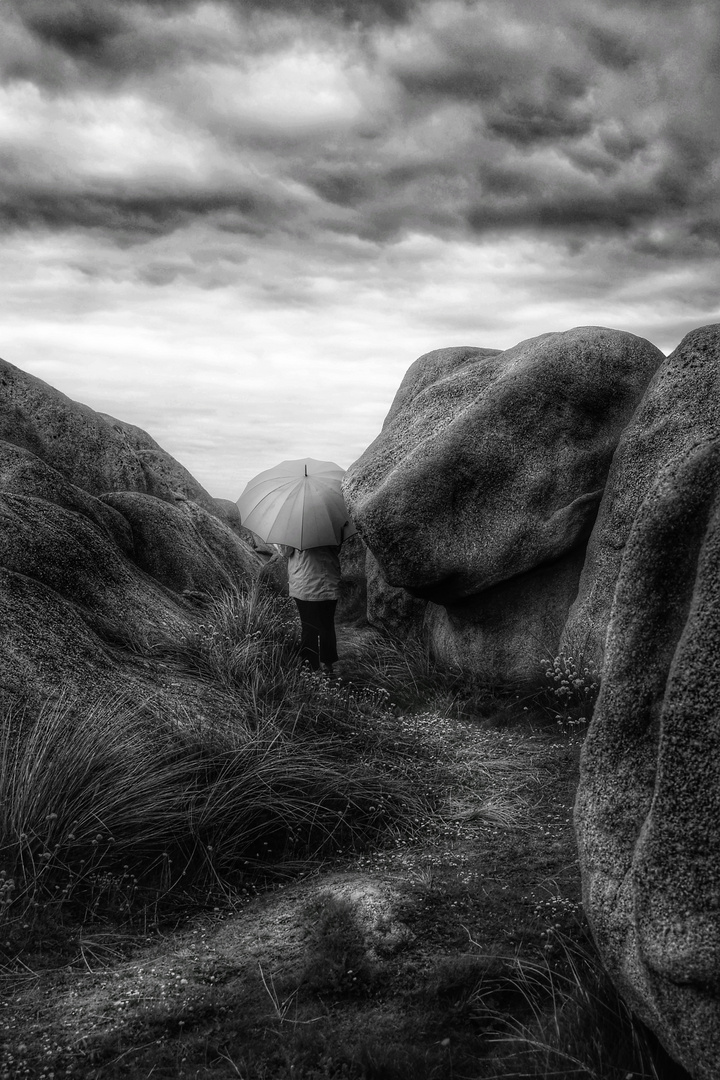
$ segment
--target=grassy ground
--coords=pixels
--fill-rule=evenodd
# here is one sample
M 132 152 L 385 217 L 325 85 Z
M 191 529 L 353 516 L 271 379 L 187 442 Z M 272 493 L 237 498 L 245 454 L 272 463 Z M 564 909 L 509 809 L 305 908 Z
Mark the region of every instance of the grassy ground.
M 23 739 L 5 740 L 3 781 L 16 792 L 1 826 L 4 896 L 0 1077 L 241 1077 L 247 1080 L 385 1080 L 548 1076 L 618 1080 L 680 1077 L 644 1030 L 633 1024 L 604 978 L 584 926 L 571 818 L 582 731 L 549 711 L 547 693 L 528 698 L 479 690 L 432 666 L 419 643 L 390 644 L 365 627 L 341 627 L 341 683 L 299 676 L 291 663 L 291 633 L 281 601 L 255 596 L 209 611 L 202 630 L 181 649 L 156 642 L 157 659 L 216 689 L 226 723 L 201 732 L 188 718 L 167 720 L 150 753 L 142 717 L 127 720 L 145 796 L 112 797 L 116 823 L 109 829 L 107 796 L 102 815 L 110 841 L 92 845 L 93 804 L 74 792 L 50 769 L 54 750 L 77 728 L 79 713 L 66 709 L 26 735 L 26 757 L 10 752 Z M 28 767 L 43 735 L 49 765 L 34 778 Z M 81 741 L 88 755 L 100 753 L 86 734 Z M 112 776 L 120 759 L 113 757 L 100 778 Z M 28 796 L 42 780 L 44 803 Z M 104 731 L 96 710 L 87 725 Z

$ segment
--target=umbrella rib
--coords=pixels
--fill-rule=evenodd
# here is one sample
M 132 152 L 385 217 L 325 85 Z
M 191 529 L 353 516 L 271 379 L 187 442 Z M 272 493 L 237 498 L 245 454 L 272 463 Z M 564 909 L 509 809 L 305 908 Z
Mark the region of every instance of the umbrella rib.
M 276 542 L 286 543 L 294 547 L 299 547 L 296 537 L 292 533 L 292 523 L 297 513 L 296 508 L 298 504 L 299 490 L 292 490 L 288 495 L 276 513 L 269 535 L 275 530 L 276 536 Z
M 283 498 L 283 493 L 286 488 L 289 495 L 296 483 L 296 479 L 283 485 L 278 485 L 261 495 L 253 505 L 252 512 L 258 509 L 262 504 L 268 500 Z
M 300 549 L 302 549 L 304 545 L 305 531 L 305 508 L 308 484 L 306 475 L 304 479 L 303 479 L 301 491 L 300 530 Z

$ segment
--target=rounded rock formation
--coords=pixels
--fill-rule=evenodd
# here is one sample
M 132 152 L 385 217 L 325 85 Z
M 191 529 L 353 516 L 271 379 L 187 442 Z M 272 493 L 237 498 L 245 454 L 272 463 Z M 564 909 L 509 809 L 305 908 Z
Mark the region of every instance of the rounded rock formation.
M 249 546 L 211 514 L 190 501 L 177 501 L 171 504 L 147 494 L 136 492 L 112 492 L 102 496 L 102 502 L 116 511 L 129 523 L 133 542 L 133 562 L 164 586 L 176 592 L 212 595 L 231 588 L 240 581 L 248 581 L 259 572 L 261 562 Z
M 598 327 L 583 327 L 526 340 L 506 352 L 466 348 L 440 351 L 421 358 L 407 373 L 379 437 L 348 470 L 343 486 L 350 513 L 387 584 L 448 609 L 447 619 L 433 622 L 439 629 L 438 648 L 463 652 L 479 675 L 492 674 L 483 667 L 483 655 L 509 653 L 516 630 L 505 619 L 496 631 L 510 639 L 493 644 L 481 633 L 473 650 L 471 626 L 496 625 L 489 591 L 573 555 L 571 571 L 543 574 L 546 589 L 562 591 L 562 604 L 537 596 L 533 608 L 558 622 L 550 642 L 544 625 L 527 626 L 522 633 L 538 640 L 531 656 L 525 654 L 511 671 L 493 668 L 492 677 L 517 678 L 519 665 L 528 679 L 536 677 L 539 654 L 555 646 L 576 587 L 582 551 L 593 526 L 616 445 L 663 355 L 650 342 L 625 332 Z M 369 586 L 370 604 L 380 608 L 375 587 Z
M 620 565 L 627 539 L 640 506 L 663 468 L 683 458 L 694 444 L 702 440 L 720 437 L 720 323 L 698 328 L 687 334 L 672 353 L 661 363 L 631 421 L 621 436 L 608 476 L 604 495 L 590 541 L 576 599 L 570 611 L 563 639 L 569 643 L 579 639 L 587 642 L 588 653 L 601 667 L 604 641 Z
M 608 630 L 602 690 L 584 747 L 575 815 L 583 883 L 584 906 L 604 963 L 633 1010 L 655 1031 L 670 1053 L 698 1080 L 715 1080 L 720 1059 L 720 652 L 720 440 L 699 445 L 687 459 L 666 469 L 639 511 L 626 543 Z
M 229 509 L 226 500 L 215 500 L 186 469 L 140 428 L 95 411 L 83 404 L 76 402 L 45 382 L 0 359 L 0 440 L 29 451 L 78 488 L 96 496 L 111 491 L 139 491 L 172 502 L 177 496 L 193 501 L 219 518 L 235 531 L 240 529 L 236 508 Z
M 84 701 L 115 696 L 137 706 L 183 712 L 193 702 L 201 709 L 210 689 L 180 672 L 171 670 L 153 651 L 158 641 L 173 649 L 195 634 L 202 617 L 197 603 L 255 579 L 262 565 L 259 557 L 239 534 L 239 525 L 176 461 L 139 429 L 102 416 L 0 360 L 0 668 L 0 706 L 33 714 L 48 700 L 64 695 Z
M 562 555 L 589 536 L 616 443 L 663 355 L 647 341 L 620 331 L 589 327 L 530 339 L 505 352 L 488 355 L 489 349 L 422 389 L 392 414 L 380 435 L 347 472 L 343 486 L 352 517 L 390 584 L 403 587 L 418 596 L 441 603 L 458 601 Z

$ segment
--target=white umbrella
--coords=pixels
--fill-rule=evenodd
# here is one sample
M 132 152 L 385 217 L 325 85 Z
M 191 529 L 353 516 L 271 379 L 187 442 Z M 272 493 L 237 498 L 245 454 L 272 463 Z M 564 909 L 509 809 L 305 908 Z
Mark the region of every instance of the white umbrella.
M 284 461 L 272 468 L 261 472 L 249 482 L 237 502 L 243 525 L 267 543 L 285 544 L 300 550 L 320 546 L 337 545 L 358 530 L 350 523 L 349 514 L 342 494 L 341 483 L 345 471 L 335 463 L 308 458 Z

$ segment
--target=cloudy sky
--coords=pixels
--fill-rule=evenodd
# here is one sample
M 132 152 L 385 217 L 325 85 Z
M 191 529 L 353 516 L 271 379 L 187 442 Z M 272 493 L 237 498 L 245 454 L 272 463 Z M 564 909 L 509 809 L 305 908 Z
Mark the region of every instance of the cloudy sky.
M 406 368 L 422 352 L 455 344 L 503 348 L 536 334 L 593 323 L 640 333 L 668 353 L 690 328 L 720 320 L 720 53 L 717 0 L 136 0 L 9 0 L 0 14 L 0 222 L 2 226 L 0 355 L 84 403 L 144 427 L 215 495 L 235 499 L 250 476 L 284 457 L 317 456 L 348 466 L 376 435 Z

